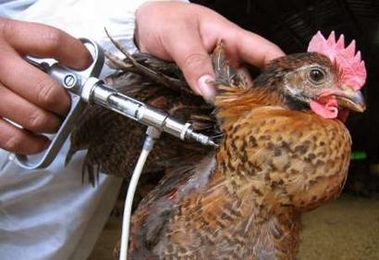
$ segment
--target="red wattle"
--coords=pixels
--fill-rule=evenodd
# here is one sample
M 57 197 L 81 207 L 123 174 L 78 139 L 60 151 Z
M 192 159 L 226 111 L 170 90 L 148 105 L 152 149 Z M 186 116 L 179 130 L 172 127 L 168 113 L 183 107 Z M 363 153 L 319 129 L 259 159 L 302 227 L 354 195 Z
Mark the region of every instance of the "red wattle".
M 337 118 L 338 114 L 338 105 L 335 99 L 328 99 L 326 103 L 322 103 L 315 101 L 311 101 L 310 103 L 310 107 L 312 110 L 314 112 L 320 116 L 326 118 Z

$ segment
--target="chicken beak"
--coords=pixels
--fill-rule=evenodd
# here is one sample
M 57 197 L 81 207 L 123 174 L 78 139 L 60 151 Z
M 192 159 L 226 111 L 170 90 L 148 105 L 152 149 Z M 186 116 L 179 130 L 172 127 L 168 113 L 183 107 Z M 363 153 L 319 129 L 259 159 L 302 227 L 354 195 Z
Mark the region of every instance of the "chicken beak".
M 340 107 L 346 108 L 356 112 L 364 112 L 366 108 L 366 106 L 364 98 L 361 92 L 353 90 L 351 87 L 344 87 L 340 89 L 334 89 L 332 90 L 330 89 L 328 94 L 334 96 L 336 99 Z

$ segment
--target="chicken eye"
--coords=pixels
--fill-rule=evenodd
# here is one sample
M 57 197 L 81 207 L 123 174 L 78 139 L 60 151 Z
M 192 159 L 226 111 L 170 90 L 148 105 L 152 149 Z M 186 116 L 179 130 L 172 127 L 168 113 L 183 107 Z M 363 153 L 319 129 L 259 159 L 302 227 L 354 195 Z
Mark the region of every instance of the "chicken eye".
M 320 69 L 312 69 L 309 74 L 310 79 L 315 83 L 319 83 L 324 79 L 325 75 L 324 71 L 323 71 Z

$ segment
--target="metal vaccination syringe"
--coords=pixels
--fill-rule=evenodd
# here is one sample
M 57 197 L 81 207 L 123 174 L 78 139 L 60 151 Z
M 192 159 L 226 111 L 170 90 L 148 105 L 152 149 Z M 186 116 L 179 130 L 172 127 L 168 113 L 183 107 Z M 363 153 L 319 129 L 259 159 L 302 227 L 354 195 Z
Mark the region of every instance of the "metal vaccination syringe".
M 33 169 L 47 167 L 55 157 L 70 133 L 77 119 L 83 111 L 88 103 L 98 104 L 108 109 L 115 111 L 144 125 L 154 127 L 163 132 L 168 133 L 183 140 L 193 140 L 204 145 L 217 146 L 208 136 L 193 131 L 192 127 L 190 123 L 182 123 L 172 118 L 165 112 L 122 94 L 110 87 L 105 85 L 103 81 L 98 78 L 104 63 L 104 54 L 101 48 L 93 41 L 86 39 L 82 39 L 82 41 L 91 53 L 93 58 L 93 62 L 90 67 L 82 71 L 73 70 L 58 63 L 50 65 L 27 58 L 27 61 L 49 74 L 71 93 L 71 98 L 72 102 L 70 111 L 57 133 L 52 140 L 50 145 L 45 152 L 36 156 L 28 156 L 16 154 L 16 162 L 24 168 Z

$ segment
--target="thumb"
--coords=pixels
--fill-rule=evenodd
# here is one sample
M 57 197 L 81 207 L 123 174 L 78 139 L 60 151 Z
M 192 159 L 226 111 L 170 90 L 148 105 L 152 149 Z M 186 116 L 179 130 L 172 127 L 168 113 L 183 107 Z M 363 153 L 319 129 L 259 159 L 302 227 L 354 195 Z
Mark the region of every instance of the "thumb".
M 197 27 L 194 25 L 192 30 L 188 24 L 183 30 L 179 30 L 180 34 L 176 31 L 172 33 L 171 37 L 165 37 L 165 42 L 163 45 L 167 54 L 179 67 L 182 71 L 187 82 L 193 91 L 198 94 L 203 96 L 208 101 L 212 101 L 216 93 L 216 92 L 213 86 L 207 83 L 214 78 L 214 72 L 210 55 L 209 55 L 206 47 L 205 47 L 199 34 L 192 32 L 197 32 Z
M 210 81 L 214 80 L 214 73 L 211 58 L 202 46 L 193 46 L 193 48 L 185 51 L 186 55 L 182 55 L 176 58 L 176 62 L 182 71 L 187 82 L 194 91 L 198 94 L 203 96 L 205 100 L 210 101 L 214 99 L 216 92 L 214 88 L 210 83 Z
M 207 50 L 213 49 L 211 40 L 203 42 L 203 38 L 200 34 L 199 27 L 199 18 L 205 15 L 199 12 L 203 9 L 196 5 L 176 2 L 148 2 L 141 6 L 136 13 L 136 39 L 141 51 L 145 51 L 162 59 L 174 61 L 182 71 L 187 82 L 194 92 L 209 100 L 213 99 L 215 92 L 214 88 L 206 83 L 214 77 L 212 63 Z M 165 13 L 170 13 L 170 19 L 167 19 Z

